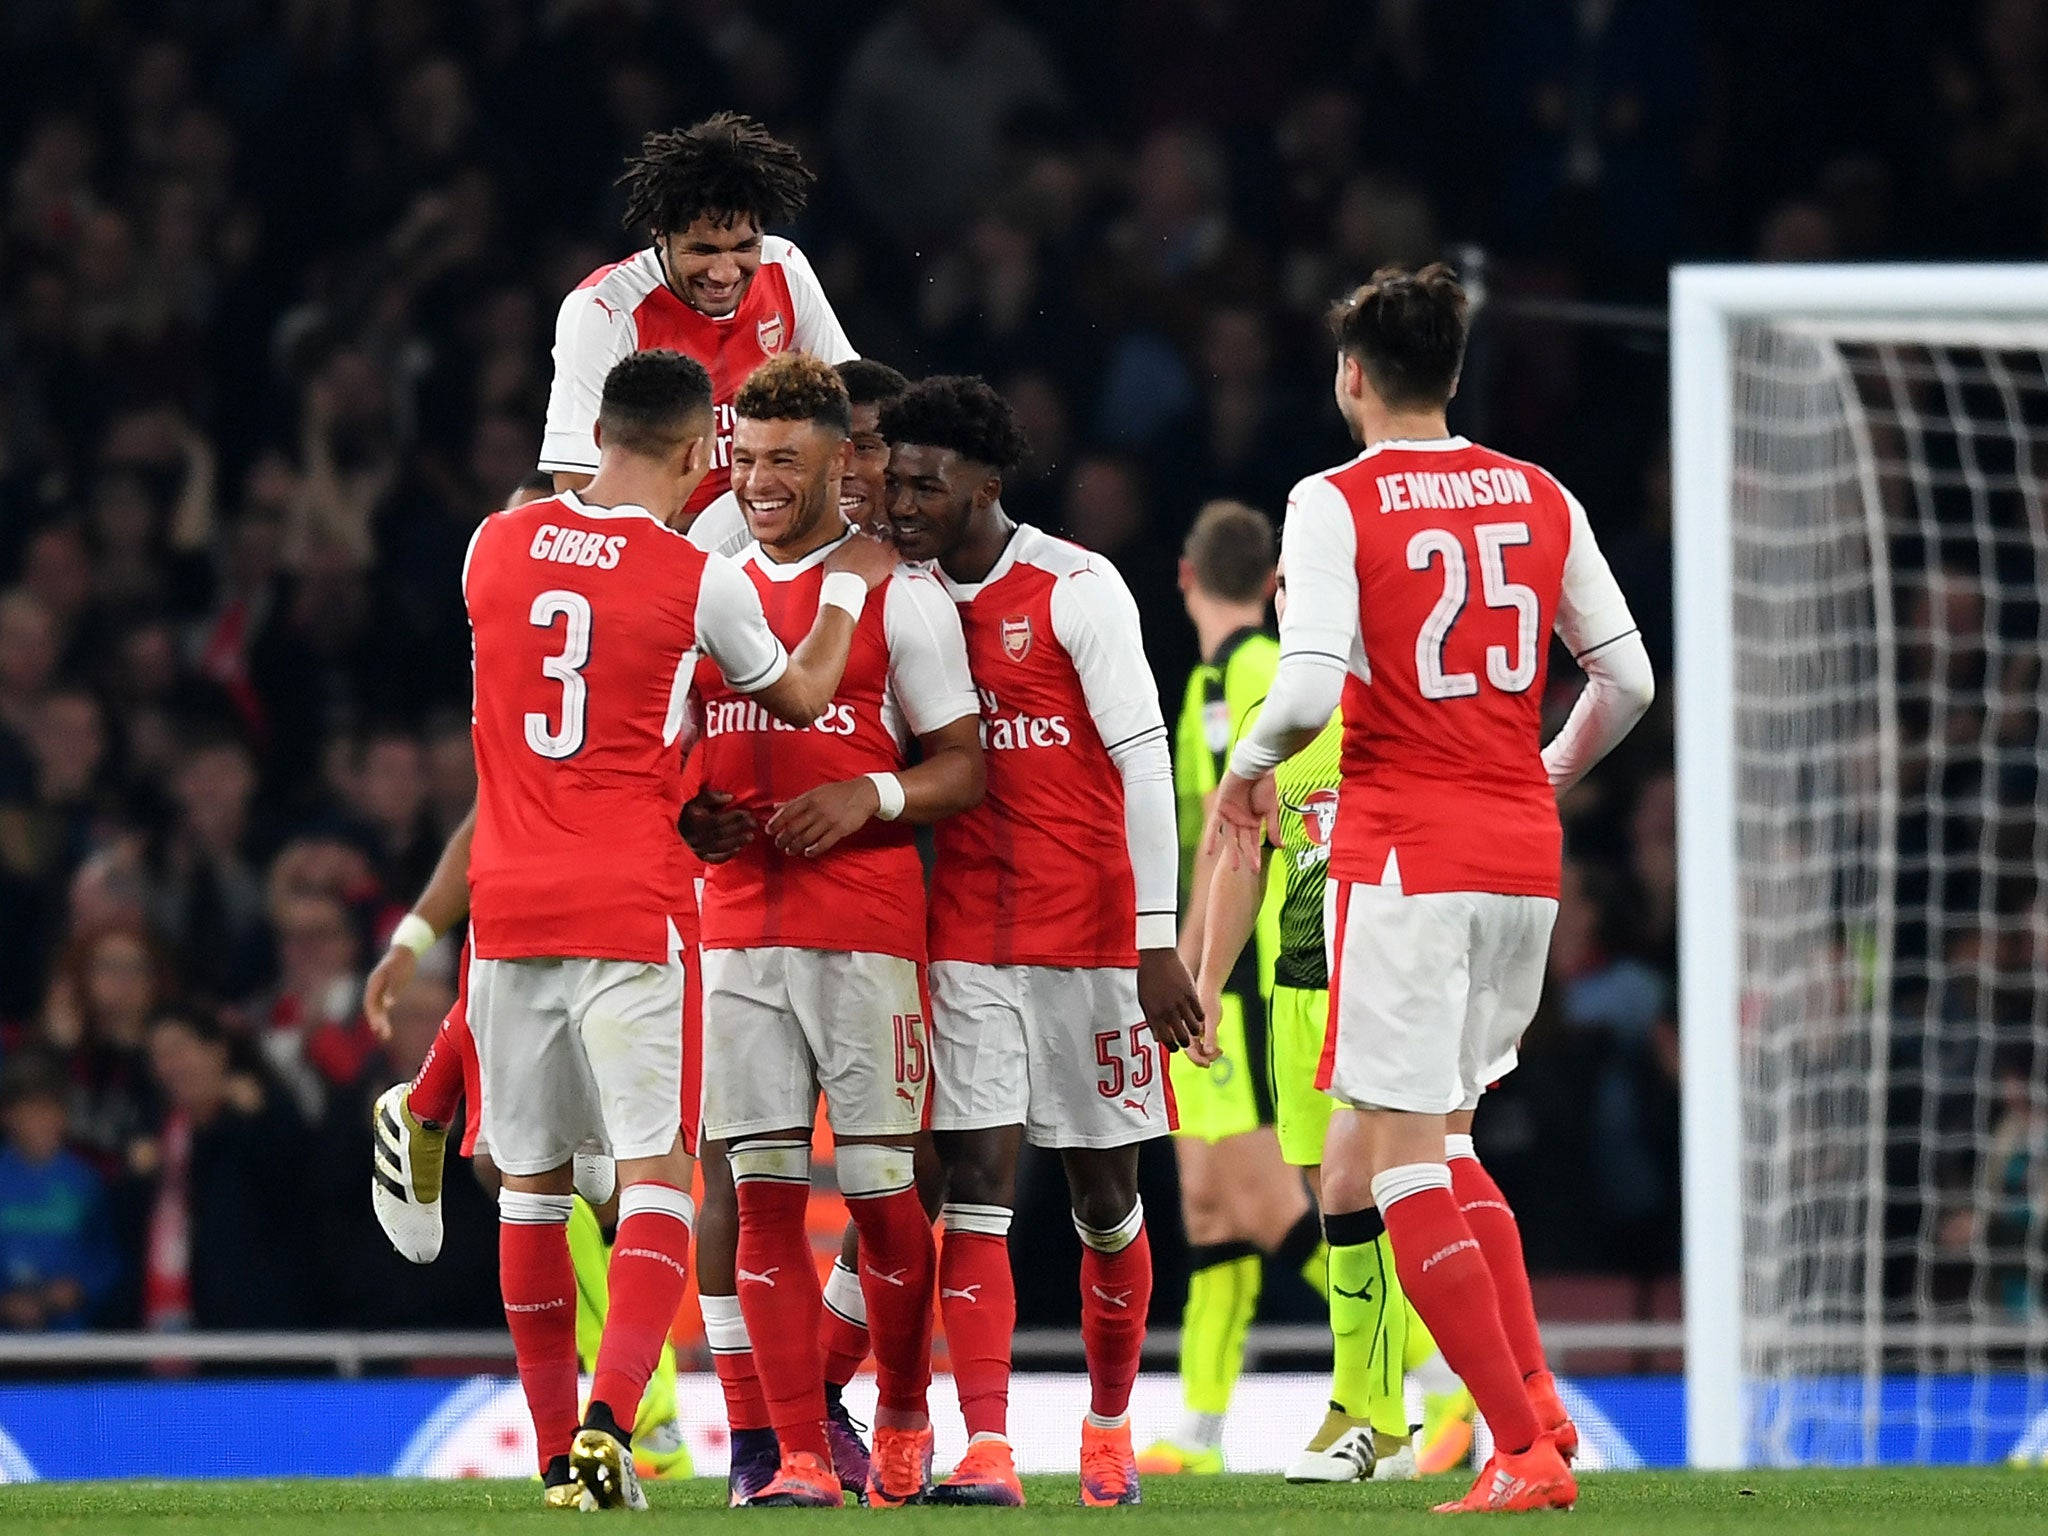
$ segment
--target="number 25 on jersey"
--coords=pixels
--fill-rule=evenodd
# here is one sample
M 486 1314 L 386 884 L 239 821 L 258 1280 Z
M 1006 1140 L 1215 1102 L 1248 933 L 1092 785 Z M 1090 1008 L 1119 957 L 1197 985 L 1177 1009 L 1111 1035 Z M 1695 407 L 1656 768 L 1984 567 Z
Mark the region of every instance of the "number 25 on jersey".
M 1441 527 L 1418 530 L 1407 543 L 1407 568 L 1422 573 L 1440 562 L 1444 590 L 1417 634 L 1415 657 L 1419 689 L 1424 699 L 1445 700 L 1475 696 L 1479 690 L 1478 677 L 1470 671 L 1446 672 L 1444 647 L 1469 602 L 1469 584 L 1467 550 L 1457 534 Z M 1483 602 L 1488 609 L 1513 610 L 1517 616 L 1516 642 L 1512 658 L 1506 645 L 1488 645 L 1484 663 L 1488 682 L 1501 693 L 1524 693 L 1537 674 L 1541 608 L 1536 593 L 1529 587 L 1507 579 L 1505 550 L 1532 542 L 1527 522 L 1477 523 L 1472 531 L 1478 554 Z

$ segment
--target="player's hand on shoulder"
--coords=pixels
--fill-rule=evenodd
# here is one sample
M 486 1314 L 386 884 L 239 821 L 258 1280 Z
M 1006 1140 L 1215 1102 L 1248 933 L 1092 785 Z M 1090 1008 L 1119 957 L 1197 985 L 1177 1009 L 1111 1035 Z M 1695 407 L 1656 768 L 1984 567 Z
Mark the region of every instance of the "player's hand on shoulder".
M 730 809 L 733 795 L 705 787 L 683 804 L 678 819 L 678 831 L 694 854 L 706 864 L 718 864 L 733 858 L 753 840 L 755 828 L 752 816 L 744 810 Z
M 843 571 L 860 576 L 871 592 L 887 580 L 902 561 L 892 541 L 862 529 L 854 529 L 853 536 L 840 543 L 827 557 L 822 568 L 827 575 Z
M 1169 1051 L 1188 1050 L 1201 1034 L 1205 1015 L 1194 983 L 1175 948 L 1141 949 L 1138 964 L 1138 992 L 1145 1019 L 1159 1043 Z
M 880 808 L 880 794 L 872 780 L 865 777 L 821 785 L 780 806 L 766 827 L 781 852 L 792 856 L 814 858 L 822 855 L 866 824 Z
M 387 1042 L 391 1037 L 391 1010 L 396 1000 L 412 982 L 417 971 L 418 957 L 410 948 L 393 944 L 366 979 L 363 1001 L 363 1012 L 375 1036 Z

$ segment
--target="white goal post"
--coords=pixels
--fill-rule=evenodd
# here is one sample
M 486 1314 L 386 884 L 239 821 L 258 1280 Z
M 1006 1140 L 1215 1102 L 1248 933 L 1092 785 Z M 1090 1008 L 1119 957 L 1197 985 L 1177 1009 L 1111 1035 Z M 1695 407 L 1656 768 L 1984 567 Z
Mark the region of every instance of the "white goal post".
M 2048 571 L 2048 265 L 1681 266 L 1671 276 L 1671 354 L 1688 1456 L 1694 1467 L 1938 1457 L 1943 1415 L 1972 1417 L 1961 1458 L 2003 1454 L 2016 1408 L 1968 1385 L 2018 1374 L 2026 1413 L 2041 1413 L 2042 1311 L 1992 1294 L 2041 1291 L 2040 1225 L 2008 1254 L 1959 1173 L 1932 1175 L 1917 1193 L 1886 1177 L 1924 1118 L 1927 1167 L 1962 1167 L 2001 1111 L 1972 1100 L 2005 1083 L 1995 1049 L 2030 1049 L 2035 1097 L 2048 1048 L 2039 1007 L 2001 1034 L 1944 997 L 2004 973 L 1963 926 L 2000 935 L 2021 921 L 1989 887 L 2009 872 L 2038 912 L 2047 837 L 2013 850 L 2003 832 L 2022 823 L 1966 759 L 2000 740 L 2048 761 L 2038 659 L 2027 673 L 2023 630 Z M 1946 1110 L 1890 1033 L 1935 1019 L 1949 1007 L 1969 1054 Z M 1952 811 L 1980 830 L 1981 858 L 1925 852 L 1905 828 Z M 1914 739 L 1932 710 L 1952 723 L 1930 769 Z M 1886 1376 L 1931 1382 L 1945 1374 L 1963 1387 L 1883 1392 Z M 2034 704 L 2002 692 L 2001 668 L 2033 678 Z M 1978 736 L 1939 712 L 1969 692 Z M 1946 1280 L 1909 1279 L 1915 1241 Z M 1962 895 L 1924 895 L 1927 880 L 1952 880 Z M 1950 644 L 1975 660 L 1927 662 Z M 1893 570 L 1895 550 L 1911 546 L 1915 565 Z

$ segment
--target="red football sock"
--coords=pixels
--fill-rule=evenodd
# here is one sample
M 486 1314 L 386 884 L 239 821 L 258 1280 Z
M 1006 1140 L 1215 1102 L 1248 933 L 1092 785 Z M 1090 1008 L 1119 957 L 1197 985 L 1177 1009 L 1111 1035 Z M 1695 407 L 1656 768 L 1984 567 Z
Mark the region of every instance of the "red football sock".
M 930 1222 L 918 1198 L 912 1176 L 912 1154 L 908 1148 L 868 1145 L 840 1146 L 836 1158 L 841 1190 L 859 1234 L 861 1278 L 877 1369 L 878 1409 L 887 1414 L 923 1415 L 927 1409 L 937 1256 Z
M 825 1379 L 828 1386 L 844 1388 L 859 1372 L 871 1348 L 866 1318 L 866 1306 L 860 1279 L 842 1258 L 836 1261 L 824 1285 L 820 1344 L 825 1357 Z
M 1496 1291 L 1484 1253 L 1459 1210 L 1444 1165 L 1414 1164 L 1385 1171 L 1373 1180 L 1373 1195 L 1392 1242 L 1399 1275 L 1407 1295 L 1431 1331 L 1447 1363 L 1460 1376 L 1486 1418 L 1499 1448 L 1513 1455 L 1527 1449 L 1541 1434 L 1502 1327 Z
M 1516 1218 L 1494 1180 L 1470 1150 L 1463 1149 L 1454 1152 L 1449 1163 L 1455 1196 L 1468 1227 L 1479 1242 L 1494 1283 L 1502 1325 L 1519 1372 L 1524 1378 L 1548 1370 Z
M 809 1197 L 808 1148 L 801 1143 L 753 1142 L 731 1150 L 740 1216 L 737 1262 L 738 1292 L 769 1417 L 784 1456 L 803 1450 L 830 1462 L 819 1335 L 822 1294 L 804 1221 Z
M 686 1285 L 694 1206 L 689 1194 L 669 1184 L 649 1181 L 627 1185 L 619 1197 L 619 1222 L 608 1271 L 609 1309 L 601 1339 L 591 1393 L 591 1404 L 605 1403 L 617 1424 L 631 1433 L 645 1387 L 658 1362 L 663 1343 L 681 1305 Z
M 771 1427 L 738 1297 L 700 1293 L 706 1339 L 725 1400 L 728 1429 L 732 1431 L 766 1430 Z
M 474 1049 L 465 1010 L 458 1005 L 442 1022 L 411 1084 L 406 1101 L 414 1117 L 444 1127 L 452 1124 L 464 1087 L 463 1054 Z
M 1083 1244 L 1080 1278 L 1082 1307 L 1081 1332 L 1091 1391 L 1090 1414 L 1109 1421 L 1125 1416 L 1139 1365 L 1153 1280 L 1151 1257 L 1141 1201 L 1119 1227 L 1103 1233 L 1077 1225 Z
M 941 1310 L 965 1427 L 970 1437 L 980 1434 L 1007 1435 L 1007 1403 L 1016 1312 L 1015 1283 L 1006 1239 L 1012 1212 L 1002 1207 L 948 1204 L 941 1212 L 947 1229 L 940 1249 L 938 1279 Z
M 567 1454 L 579 1424 L 577 1351 L 575 1335 L 576 1291 L 566 1232 L 573 1197 L 505 1190 L 500 1193 L 500 1284 L 508 1327 L 514 1343 L 518 1372 L 535 1429 L 539 1464 L 543 1471 L 554 1456 Z

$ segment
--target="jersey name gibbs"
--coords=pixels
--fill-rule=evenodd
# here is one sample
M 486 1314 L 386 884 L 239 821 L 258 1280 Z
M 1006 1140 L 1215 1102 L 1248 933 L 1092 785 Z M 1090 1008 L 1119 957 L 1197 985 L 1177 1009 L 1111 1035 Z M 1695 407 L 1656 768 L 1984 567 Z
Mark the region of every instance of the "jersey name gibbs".
M 1426 446 L 1385 444 L 1304 485 L 1298 496 L 1322 480 L 1343 496 L 1355 534 L 1364 674 L 1354 665 L 1343 700 L 1342 791 L 1330 869 L 1343 880 L 1380 884 L 1393 872 L 1406 892 L 1469 891 L 1556 897 L 1560 874 L 1561 825 L 1541 757 L 1541 717 L 1549 650 L 1572 529 L 1570 497 L 1546 472 L 1457 438 Z
M 1127 843 L 1123 781 L 1096 727 L 1080 672 L 1062 637 L 1074 622 L 1068 608 L 1089 600 L 1078 584 L 1105 581 L 1089 552 L 1024 525 L 988 579 L 973 588 L 947 583 L 956 599 L 981 708 L 980 733 L 986 761 L 986 794 L 981 805 L 936 824 L 930 958 L 998 965 L 1129 968 L 1137 964 L 1134 883 Z
M 701 756 L 706 787 L 734 795 L 734 807 L 752 814 L 761 830 L 740 854 L 706 870 L 701 917 L 701 939 L 706 948 L 788 947 L 885 954 L 923 962 L 925 922 L 923 871 L 909 824 L 875 819 L 816 860 L 780 853 L 764 828 L 779 806 L 816 787 L 876 772 L 900 772 L 909 760 L 892 724 L 887 613 L 892 589 L 906 579 L 929 580 L 901 571 L 872 595 L 861 614 L 840 688 L 815 725 L 797 729 L 775 719 L 751 700 L 730 690 L 718 668 L 707 660 L 696 673 L 702 723 Z M 800 642 L 816 620 L 826 550 L 788 566 L 776 566 L 754 545 L 738 559 L 760 594 L 770 629 L 790 648 Z
M 474 951 L 483 958 L 582 957 L 661 962 L 669 958 L 673 932 L 687 938 L 694 904 L 675 822 L 684 792 L 674 704 L 678 670 L 693 662 L 706 555 L 643 510 L 586 507 L 572 493 L 487 517 L 474 538 L 463 578 L 475 648 L 473 734 L 478 774 L 478 820 L 470 867 Z

